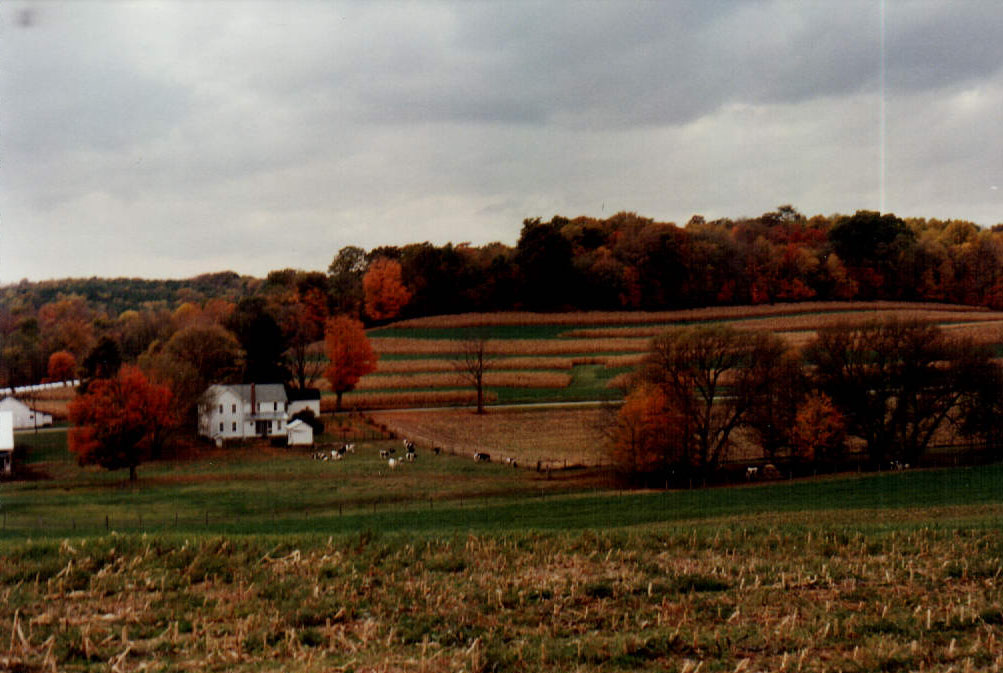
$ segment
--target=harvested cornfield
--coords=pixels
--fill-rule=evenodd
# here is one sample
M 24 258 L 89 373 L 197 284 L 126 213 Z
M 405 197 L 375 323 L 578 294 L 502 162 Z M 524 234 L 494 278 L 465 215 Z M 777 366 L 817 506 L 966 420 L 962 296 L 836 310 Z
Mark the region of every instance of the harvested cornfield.
M 343 396 L 342 405 L 343 409 L 395 409 L 452 406 L 466 406 L 476 404 L 476 393 L 471 390 L 447 390 L 441 391 L 393 392 L 350 392 Z M 332 413 L 335 409 L 335 397 L 324 396 L 321 400 L 321 409 L 323 413 Z M 497 401 L 497 396 L 490 392 L 485 392 L 485 401 L 491 403 Z
M 517 355 L 538 356 L 643 352 L 648 349 L 649 338 L 590 339 L 509 339 L 487 341 L 486 352 L 491 355 Z M 462 342 L 452 339 L 416 339 L 396 337 L 372 337 L 370 340 L 377 353 L 392 355 L 428 355 L 455 356 L 462 352 Z
M 372 420 L 426 447 L 436 446 L 455 453 L 472 455 L 476 452 L 490 453 L 493 460 L 510 458 L 522 466 L 561 467 L 568 465 L 598 466 L 608 464 L 604 438 L 600 428 L 605 412 L 599 408 L 534 410 L 518 409 L 494 409 L 481 416 L 468 410 L 449 410 L 394 412 L 378 412 L 371 414 Z

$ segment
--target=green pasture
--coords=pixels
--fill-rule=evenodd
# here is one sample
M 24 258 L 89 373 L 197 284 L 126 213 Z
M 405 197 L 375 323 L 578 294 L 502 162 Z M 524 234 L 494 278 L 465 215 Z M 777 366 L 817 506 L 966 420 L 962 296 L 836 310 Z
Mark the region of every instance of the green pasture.
M 140 466 L 138 482 L 129 483 L 126 471 L 111 472 L 94 467 L 79 468 L 65 449 L 65 432 L 18 435 L 18 444 L 26 447 L 27 480 L 0 484 L 1 537 L 14 539 L 123 531 L 184 531 L 211 534 L 351 534 L 359 531 L 444 533 L 461 531 L 492 532 L 535 530 L 601 530 L 749 517 L 788 516 L 831 516 L 833 512 L 865 511 L 861 523 L 880 525 L 896 520 L 896 512 L 931 509 L 974 508 L 985 525 L 1003 524 L 1003 465 L 862 475 L 849 475 L 737 487 L 633 493 L 611 490 L 598 474 L 590 481 L 575 473 L 548 475 L 498 464 L 476 464 L 467 457 L 421 452 L 417 461 L 392 471 L 377 453 L 398 441 L 364 442 L 343 461 L 314 461 L 306 451 L 246 447 L 212 452 L 191 461 L 155 461 Z

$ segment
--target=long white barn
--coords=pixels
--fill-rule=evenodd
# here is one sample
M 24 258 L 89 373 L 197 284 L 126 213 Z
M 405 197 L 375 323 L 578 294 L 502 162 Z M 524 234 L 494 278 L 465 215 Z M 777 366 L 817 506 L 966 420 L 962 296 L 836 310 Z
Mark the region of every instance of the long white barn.
M 231 385 L 215 384 L 207 390 L 199 407 L 199 435 L 221 443 L 226 440 L 260 437 L 286 437 L 289 414 L 287 397 L 284 386 L 280 384 L 251 384 Z
M 14 449 L 13 420 L 13 414 L 9 411 L 0 411 L 0 473 L 7 475 L 11 474 L 13 453 Z
M 28 405 L 12 397 L 6 397 L 0 401 L 0 411 L 7 411 L 12 413 L 13 417 L 13 425 L 14 429 L 27 429 L 52 425 L 53 420 L 51 415 L 31 409 Z

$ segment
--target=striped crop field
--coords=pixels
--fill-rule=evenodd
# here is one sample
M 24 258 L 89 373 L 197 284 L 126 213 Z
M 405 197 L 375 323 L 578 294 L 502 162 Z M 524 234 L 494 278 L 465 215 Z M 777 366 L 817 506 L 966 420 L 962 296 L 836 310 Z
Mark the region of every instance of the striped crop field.
M 620 353 L 629 352 L 644 352 L 648 346 L 648 338 L 593 338 L 575 339 L 553 338 L 551 339 L 509 339 L 489 340 L 486 345 L 487 353 L 494 356 L 514 355 L 537 356 Z M 371 338 L 374 349 L 382 355 L 424 355 L 457 356 L 462 352 L 463 341 L 459 339 L 425 339 L 376 336 Z
M 842 324 L 859 325 L 891 318 L 929 322 L 955 329 L 990 328 L 998 332 L 1003 324 L 1003 313 L 978 311 L 967 312 L 935 310 L 873 310 L 869 311 L 850 311 L 835 313 L 825 313 L 743 318 L 725 321 L 737 328 L 753 331 L 792 332 L 813 331 Z M 627 327 L 603 327 L 578 329 L 565 332 L 562 336 L 575 339 L 590 338 L 598 339 L 652 337 L 664 333 L 666 325 L 640 325 Z
M 785 304 L 715 307 L 670 311 L 648 312 L 627 311 L 621 312 L 573 312 L 554 314 L 519 312 L 497 313 L 474 313 L 426 317 L 400 321 L 390 326 L 394 328 L 415 328 L 430 329 L 504 326 L 559 325 L 571 326 L 586 325 L 627 325 L 651 323 L 670 323 L 704 321 L 727 321 L 748 318 L 810 313 L 827 313 L 853 311 L 906 311 L 929 310 L 966 313 L 979 310 L 967 305 L 880 301 L 876 302 L 808 302 Z
M 721 307 L 659 312 L 574 312 L 554 314 L 522 313 L 458 314 L 400 321 L 368 332 L 372 345 L 380 356 L 377 370 L 360 381 L 351 401 L 363 409 L 392 398 L 392 409 L 407 406 L 403 401 L 410 394 L 427 401 L 428 392 L 472 401 L 472 388 L 462 379 L 462 351 L 473 340 L 485 339 L 488 377 L 486 388 L 497 403 L 617 400 L 630 373 L 642 363 L 652 338 L 672 328 L 699 323 L 726 323 L 740 329 L 774 331 L 794 347 L 803 347 L 816 336 L 817 330 L 840 323 L 859 324 L 892 318 L 933 322 L 951 333 L 985 343 L 1003 343 L 1003 313 L 960 305 L 887 302 L 810 302 L 790 304 Z

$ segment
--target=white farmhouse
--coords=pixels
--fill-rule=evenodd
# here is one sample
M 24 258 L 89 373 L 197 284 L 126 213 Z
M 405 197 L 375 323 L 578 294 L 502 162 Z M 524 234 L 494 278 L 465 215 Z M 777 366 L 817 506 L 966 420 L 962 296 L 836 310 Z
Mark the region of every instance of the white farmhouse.
M 0 411 L 0 473 L 7 475 L 11 474 L 14 444 L 13 426 L 14 428 L 13 413 L 9 411 Z
M 288 402 L 284 386 L 280 384 L 251 384 L 227 385 L 217 384 L 210 387 L 203 396 L 203 401 L 199 406 L 199 435 L 210 438 L 220 445 L 226 440 L 260 437 L 269 438 L 287 436 Z
M 7 411 L 12 413 L 13 417 L 13 427 L 16 429 L 27 429 L 52 425 L 52 416 L 32 409 L 27 405 L 14 397 L 6 397 L 0 401 L 0 411 Z

